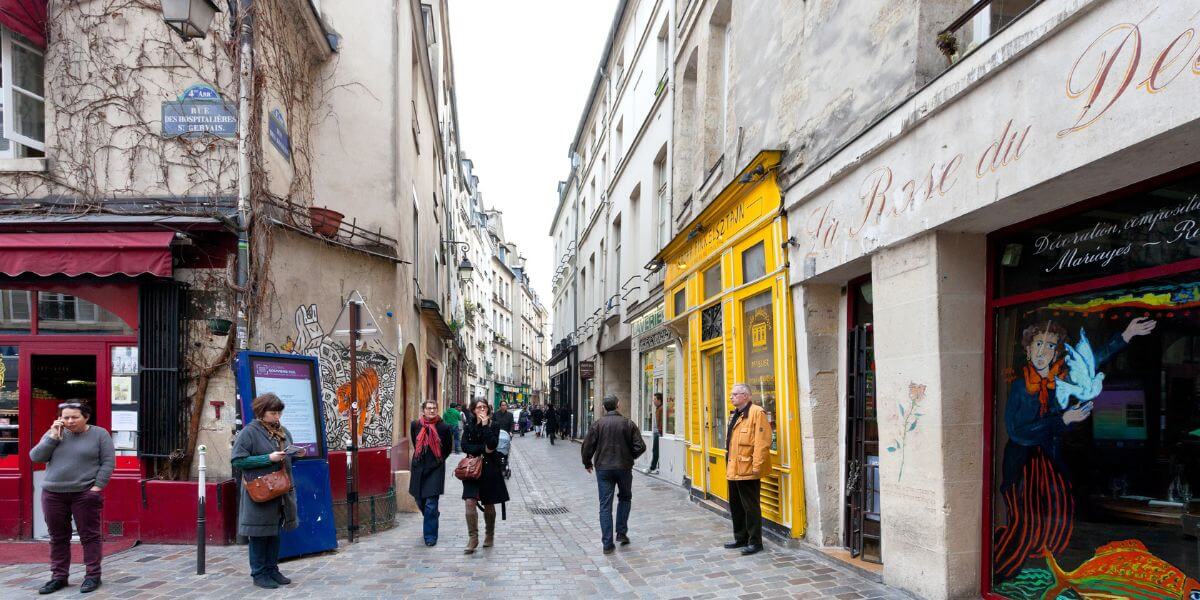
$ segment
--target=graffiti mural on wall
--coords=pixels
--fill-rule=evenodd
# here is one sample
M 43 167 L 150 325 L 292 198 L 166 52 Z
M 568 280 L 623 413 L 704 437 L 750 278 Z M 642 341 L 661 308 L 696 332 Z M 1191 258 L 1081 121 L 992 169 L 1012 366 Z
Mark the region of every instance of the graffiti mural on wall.
M 330 450 L 345 449 L 349 434 L 349 423 L 346 414 L 350 404 L 349 346 L 341 340 L 330 337 L 319 322 L 317 304 L 297 307 L 295 314 L 296 337 L 289 336 L 282 345 L 266 344 L 267 351 L 319 357 L 322 394 L 326 415 L 326 427 Z M 397 373 L 397 360 L 379 340 L 374 340 L 367 347 L 357 352 L 357 374 L 355 383 L 360 410 L 358 416 L 362 447 L 384 447 L 392 445 L 392 432 Z

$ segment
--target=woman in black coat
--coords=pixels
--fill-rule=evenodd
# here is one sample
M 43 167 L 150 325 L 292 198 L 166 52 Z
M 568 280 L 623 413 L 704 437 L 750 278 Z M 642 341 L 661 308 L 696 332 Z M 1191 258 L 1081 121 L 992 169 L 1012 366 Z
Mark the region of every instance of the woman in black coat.
M 474 552 L 478 543 L 478 506 L 482 505 L 486 526 L 484 548 L 493 546 L 496 515 L 495 504 L 508 502 L 509 498 L 503 475 L 502 456 L 495 451 L 499 443 L 500 426 L 493 419 L 491 406 L 482 398 L 477 397 L 472 404 L 471 414 L 467 418 L 460 447 L 467 456 L 483 456 L 482 475 L 476 480 L 462 481 L 469 538 L 464 554 L 470 554 Z
M 453 433 L 450 427 L 440 419 L 436 402 L 427 400 L 422 404 L 423 416 L 410 424 L 410 439 L 415 441 L 410 473 L 409 492 L 415 499 L 423 515 L 423 535 L 426 546 L 433 546 L 437 543 L 439 510 L 438 507 L 439 497 L 444 493 L 445 461 L 453 449 Z
M 557 412 L 552 405 L 545 412 L 545 434 L 550 440 L 550 444 L 553 445 L 559 429 L 558 422 L 559 421 Z

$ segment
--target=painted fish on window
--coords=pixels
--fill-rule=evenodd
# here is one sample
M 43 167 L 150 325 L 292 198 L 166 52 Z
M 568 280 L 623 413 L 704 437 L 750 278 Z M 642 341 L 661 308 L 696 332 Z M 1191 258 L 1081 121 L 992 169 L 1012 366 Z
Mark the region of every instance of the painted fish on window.
M 1072 572 L 1064 572 L 1048 549 L 1043 551 L 1055 583 L 1043 594 L 1042 599 L 1054 600 L 1063 592 L 1070 590 L 1087 600 L 1113 600 L 1119 598 L 1134 598 L 1148 600 L 1200 600 L 1200 581 L 1187 576 L 1178 568 L 1150 553 L 1142 542 L 1132 539 L 1112 542 L 1098 548 L 1094 556 Z

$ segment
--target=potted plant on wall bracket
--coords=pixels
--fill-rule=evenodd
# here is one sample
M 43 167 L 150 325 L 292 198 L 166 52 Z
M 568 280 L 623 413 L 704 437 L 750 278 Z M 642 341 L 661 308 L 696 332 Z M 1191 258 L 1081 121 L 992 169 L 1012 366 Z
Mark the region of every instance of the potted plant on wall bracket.
M 318 207 L 310 207 L 310 221 L 313 232 L 327 238 L 332 238 L 336 236 L 342 222 L 344 218 L 344 214 L 328 208 Z

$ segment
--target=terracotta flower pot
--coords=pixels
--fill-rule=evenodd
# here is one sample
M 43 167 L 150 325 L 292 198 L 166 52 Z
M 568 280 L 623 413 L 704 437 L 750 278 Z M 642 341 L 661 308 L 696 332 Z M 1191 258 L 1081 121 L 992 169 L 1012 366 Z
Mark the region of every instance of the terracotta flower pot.
M 310 221 L 314 233 L 329 238 L 335 237 L 344 217 L 342 213 L 326 208 L 313 207 L 309 209 L 310 211 Z

